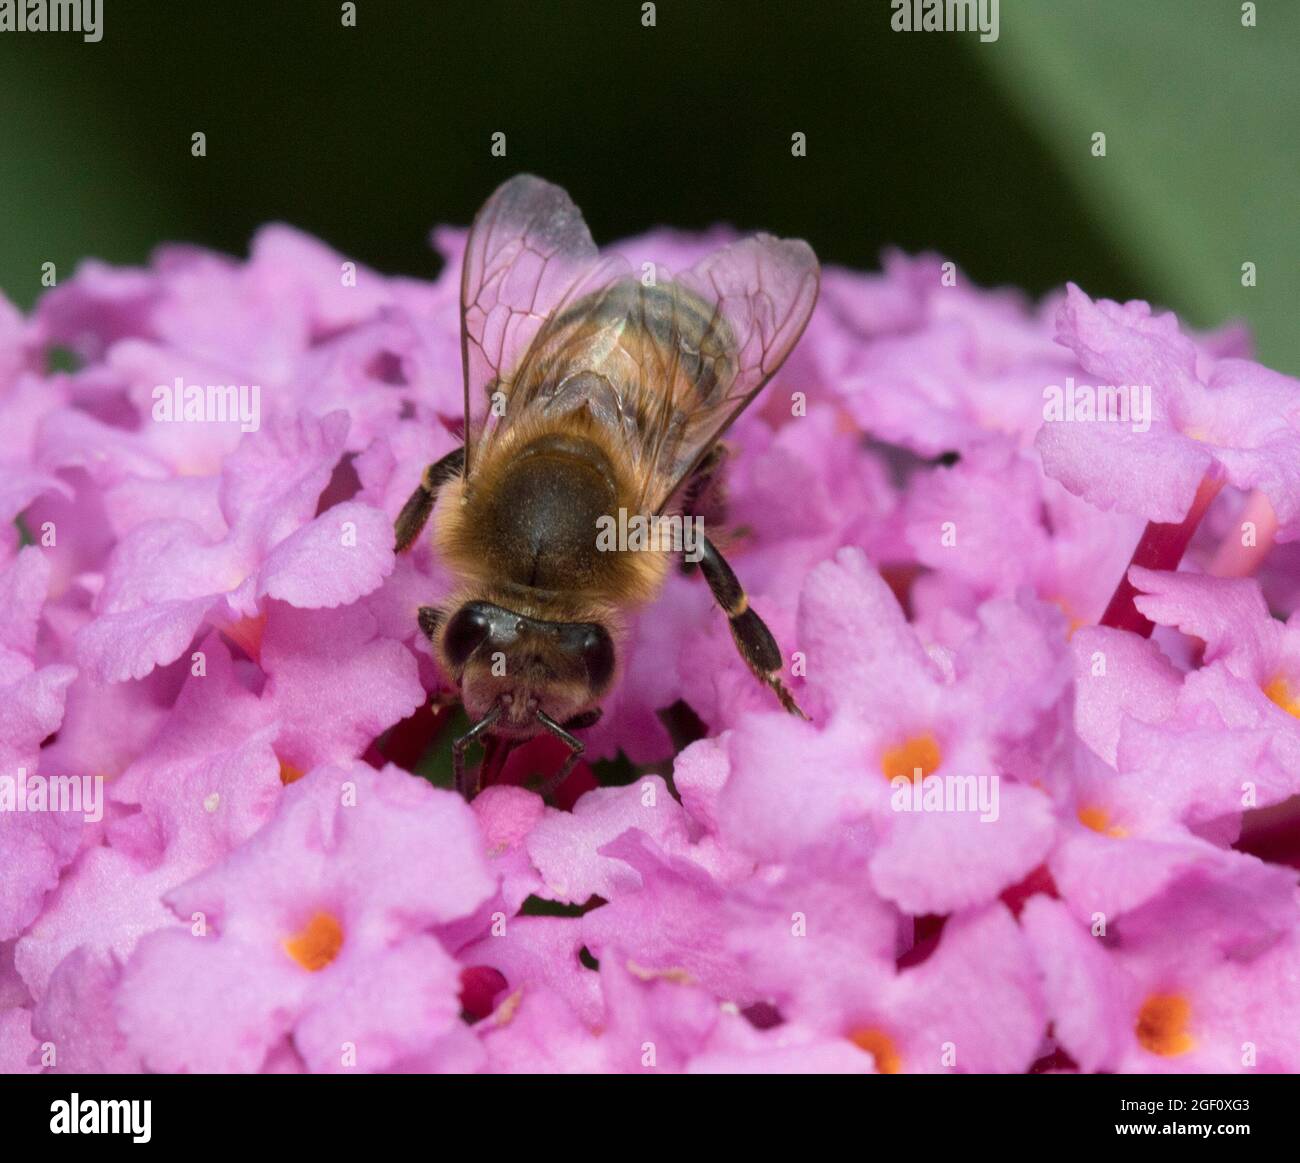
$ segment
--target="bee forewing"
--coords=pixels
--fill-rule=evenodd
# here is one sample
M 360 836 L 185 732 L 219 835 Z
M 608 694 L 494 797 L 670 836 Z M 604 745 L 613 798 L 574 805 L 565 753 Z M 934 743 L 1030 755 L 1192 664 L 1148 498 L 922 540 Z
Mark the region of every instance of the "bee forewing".
M 684 435 L 671 446 L 672 464 L 660 465 L 655 475 L 669 484 L 654 508 L 661 510 L 703 457 L 780 368 L 802 334 L 814 308 L 819 290 L 820 268 L 814 252 L 806 242 L 759 235 L 732 244 L 712 254 L 676 278 L 676 282 L 715 310 L 713 330 L 729 334 L 732 363 L 715 399 L 701 399 L 687 412 Z
M 615 257 L 601 258 L 581 214 L 564 190 L 526 173 L 506 181 L 489 198 L 475 218 L 466 244 L 461 277 L 462 349 L 465 401 L 466 476 L 471 470 L 472 442 L 482 440 L 505 408 L 493 408 L 493 395 L 500 390 L 507 405 L 514 374 L 546 319 L 569 303 L 623 277 L 628 269 L 625 261 Z

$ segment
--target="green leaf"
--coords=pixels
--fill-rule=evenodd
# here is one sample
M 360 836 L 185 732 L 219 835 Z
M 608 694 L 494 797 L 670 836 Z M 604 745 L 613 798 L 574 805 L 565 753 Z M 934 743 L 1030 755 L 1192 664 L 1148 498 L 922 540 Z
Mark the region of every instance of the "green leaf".
M 1153 301 L 1175 308 L 1197 327 L 1217 326 L 1236 317 L 1251 323 L 1261 361 L 1293 374 L 1300 369 L 1300 331 L 1294 326 L 1300 295 L 1300 216 L 1296 212 L 1297 160 L 1300 156 L 1300 68 L 1300 4 L 1257 0 L 1257 28 L 1243 27 L 1241 5 L 1235 0 L 1093 0 L 1009 0 L 1000 5 L 1000 39 L 988 45 L 969 37 L 970 51 L 1007 90 L 1096 213 L 1098 223 L 1135 266 Z M 1257 265 L 1257 287 L 1242 287 L 1244 262 Z M 1106 156 L 1093 156 L 1092 134 L 1105 133 Z

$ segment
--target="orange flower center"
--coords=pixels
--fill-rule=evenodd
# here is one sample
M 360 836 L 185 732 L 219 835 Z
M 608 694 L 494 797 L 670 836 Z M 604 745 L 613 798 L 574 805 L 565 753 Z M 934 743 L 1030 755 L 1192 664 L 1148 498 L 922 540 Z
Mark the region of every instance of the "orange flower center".
M 881 766 L 886 779 L 892 780 L 901 776 L 910 779 L 923 779 L 934 773 L 940 765 L 942 757 L 939 745 L 931 734 L 925 733 L 909 738 L 899 745 L 886 750 L 882 757 Z
M 1127 832 L 1124 828 L 1111 824 L 1108 812 L 1100 806 L 1086 806 L 1078 808 L 1077 817 L 1082 824 L 1097 833 L 1114 838 L 1121 838 L 1127 836 Z
M 1279 675 L 1264 687 L 1264 693 L 1272 702 L 1294 717 L 1300 718 L 1300 694 L 1293 694 L 1287 680 Z
M 859 1048 L 868 1052 L 873 1056 L 879 1074 L 897 1074 L 901 1072 L 902 1064 L 901 1057 L 890 1037 L 879 1029 L 867 1029 L 853 1032 L 848 1039 Z
M 229 640 L 236 644 L 252 659 L 256 661 L 260 658 L 262 639 L 266 623 L 266 615 L 262 614 L 254 617 L 244 617 L 240 621 L 223 627 L 222 631 Z
M 289 955 L 304 968 L 312 972 L 316 972 L 326 967 L 334 960 L 343 944 L 344 936 L 342 927 L 338 920 L 328 913 L 321 912 L 312 917 L 304 929 L 284 941 L 284 946 Z
M 279 762 L 279 771 L 281 783 L 286 786 L 304 777 L 305 772 L 281 759 Z
M 1174 1057 L 1190 1051 L 1194 1043 L 1187 1031 L 1191 1010 L 1189 1002 L 1183 996 L 1155 994 L 1147 998 L 1139 1012 L 1136 1033 L 1139 1044 L 1148 1051 L 1163 1057 Z
M 1087 620 L 1076 616 L 1075 612 L 1068 601 L 1061 597 L 1056 597 L 1050 600 L 1062 611 L 1067 621 L 1067 628 L 1066 636 L 1069 640 L 1079 628 L 1088 624 Z

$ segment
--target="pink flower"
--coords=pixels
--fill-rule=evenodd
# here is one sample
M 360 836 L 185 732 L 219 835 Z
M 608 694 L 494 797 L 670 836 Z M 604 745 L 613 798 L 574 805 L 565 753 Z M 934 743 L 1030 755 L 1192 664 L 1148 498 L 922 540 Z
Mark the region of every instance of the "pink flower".
M 785 714 L 746 668 L 703 577 L 676 569 L 630 627 L 621 672 L 575 776 L 552 804 L 527 787 L 555 740 L 483 756 L 488 785 L 469 807 L 444 789 L 456 694 L 416 621 L 451 585 L 429 538 L 395 559 L 391 524 L 426 466 L 456 447 L 462 412 L 458 297 L 463 229 L 435 231 L 447 268 L 436 282 L 387 278 L 282 225 L 260 230 L 245 261 L 169 246 L 136 271 L 87 262 L 25 316 L 0 300 L 0 509 L 0 1069 L 7 1071 L 815 1072 L 1300 1071 L 1296 851 L 1259 838 L 1300 796 L 1300 618 L 1293 546 L 1300 514 L 1300 388 L 1250 361 L 1240 330 L 1194 338 L 1143 303 L 1094 302 L 1073 286 L 1041 302 L 979 289 L 938 256 L 887 254 L 877 274 L 830 268 L 804 338 L 762 397 L 728 432 L 729 466 L 705 518 L 781 648 L 786 678 L 809 720 Z M 1072 380 L 1150 388 L 1150 425 L 1056 421 L 1044 395 Z M 176 384 L 259 386 L 257 422 L 157 418 L 154 404 Z M 6 808 L 18 774 L 34 788 L 57 776 L 102 779 L 103 814 Z M 682 271 L 735 236 L 724 227 L 700 236 L 660 230 L 618 245 L 627 258 Z M 75 371 L 46 372 L 53 346 L 76 353 Z
M 1093 302 L 1073 284 L 1058 319 L 1058 339 L 1075 352 L 1084 371 L 1102 384 L 1140 390 L 1150 400 L 1149 431 L 1139 422 L 1045 423 L 1036 438 L 1046 473 L 1099 508 L 1136 513 L 1152 521 L 1179 522 L 1186 514 L 1202 480 L 1213 467 L 1239 488 L 1258 488 L 1268 497 L 1280 524 L 1280 539 L 1289 540 L 1300 534 L 1300 408 L 1295 381 L 1241 358 L 1212 359 L 1181 332 L 1173 314 L 1153 315 L 1146 303 Z
M 1117 941 L 1099 941 L 1058 904 L 1039 897 L 1028 902 L 1021 923 L 1044 971 L 1048 1007 L 1056 1040 L 1081 1070 L 1135 1073 L 1294 1073 L 1300 1066 L 1295 1030 L 1300 993 L 1296 986 L 1297 952 L 1293 936 L 1253 949 L 1221 949 L 1199 942 L 1190 950 L 1175 926 L 1187 920 L 1187 898 L 1164 908 L 1155 926 L 1129 934 L 1122 929 Z M 1208 915 L 1197 920 L 1198 931 L 1206 931 Z
M 226 860 L 166 895 L 180 922 L 144 939 L 127 968 L 120 992 L 121 1027 L 152 1070 L 255 1071 L 283 1036 L 290 1033 L 305 1063 L 314 1070 L 390 1070 L 456 1030 L 460 972 L 432 930 L 472 911 L 491 890 L 469 809 L 446 792 L 433 791 L 389 768 L 377 772 L 360 765 L 319 768 L 285 792 L 286 804 L 275 820 Z M 432 850 L 450 861 L 445 876 L 427 877 L 421 861 Z M 186 1002 L 180 1006 L 160 1004 L 167 992 L 183 984 Z
M 218 501 L 229 532 L 212 542 L 194 522 L 182 519 L 145 521 L 123 539 L 110 560 L 97 604 L 99 616 L 78 635 L 78 659 L 95 677 L 109 681 L 140 677 L 180 656 L 202 625 L 215 620 L 227 625 L 258 617 L 267 599 L 279 599 L 305 609 L 331 608 L 351 603 L 378 587 L 393 567 L 390 524 L 378 510 L 348 501 L 313 516 L 342 449 L 348 418 L 336 411 L 320 422 L 303 415 L 296 424 L 274 425 L 226 459 Z
M 1101 514 L 1044 476 L 1035 456 L 1002 439 L 991 439 L 970 448 L 958 464 L 918 476 L 908 493 L 901 532 L 916 559 L 934 572 L 917 581 L 913 595 L 914 607 L 923 621 L 957 610 L 969 617 L 979 601 L 996 595 L 1013 596 L 1024 587 L 1062 610 L 1072 630 L 1099 618 L 1141 530 L 1140 520 Z
M 38 623 L 48 584 L 49 566 L 37 549 L 27 548 L 0 573 L 0 727 L 0 771 L 10 783 L 0 790 L 0 797 L 10 793 L 14 801 L 0 810 L 0 850 L 4 857 L 5 875 L 0 880 L 0 941 L 15 937 L 37 916 L 46 893 L 57 885 L 60 871 L 76 855 L 82 818 L 66 812 L 23 812 L 16 810 L 18 788 L 38 766 L 41 742 L 57 729 L 62 716 L 66 690 L 76 677 L 76 669 L 62 663 L 38 667 L 34 661 Z

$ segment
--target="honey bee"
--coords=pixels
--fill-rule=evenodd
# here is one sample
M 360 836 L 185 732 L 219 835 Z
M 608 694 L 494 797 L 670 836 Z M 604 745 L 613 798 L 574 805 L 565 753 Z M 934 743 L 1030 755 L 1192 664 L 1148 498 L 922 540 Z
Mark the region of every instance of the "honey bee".
M 656 597 L 674 555 L 660 543 L 645 551 L 599 546 L 601 520 L 619 512 L 657 519 L 687 511 L 718 464 L 719 439 L 780 367 L 802 334 L 817 299 L 820 269 L 808 243 L 760 235 L 728 245 L 674 278 L 648 263 L 637 273 L 622 257 L 600 254 L 578 209 L 562 189 L 531 175 L 518 175 L 500 186 L 478 212 L 466 242 L 461 277 L 461 341 L 464 387 L 464 444 L 428 468 L 395 522 L 396 550 L 406 551 L 434 512 L 434 545 L 455 584 L 441 608 L 421 607 L 418 620 L 446 674 L 454 677 L 472 726 L 452 747 L 457 788 L 469 799 L 477 792 L 465 776 L 465 748 L 475 738 L 520 741 L 546 731 L 564 741 L 571 751 L 542 794 L 548 794 L 570 774 L 585 746 L 573 733 L 597 722 L 602 699 L 617 680 L 626 616 Z M 700 548 L 699 568 L 726 615 L 741 658 L 790 713 L 802 714 L 780 677 L 782 653 L 724 558 L 706 536 Z

